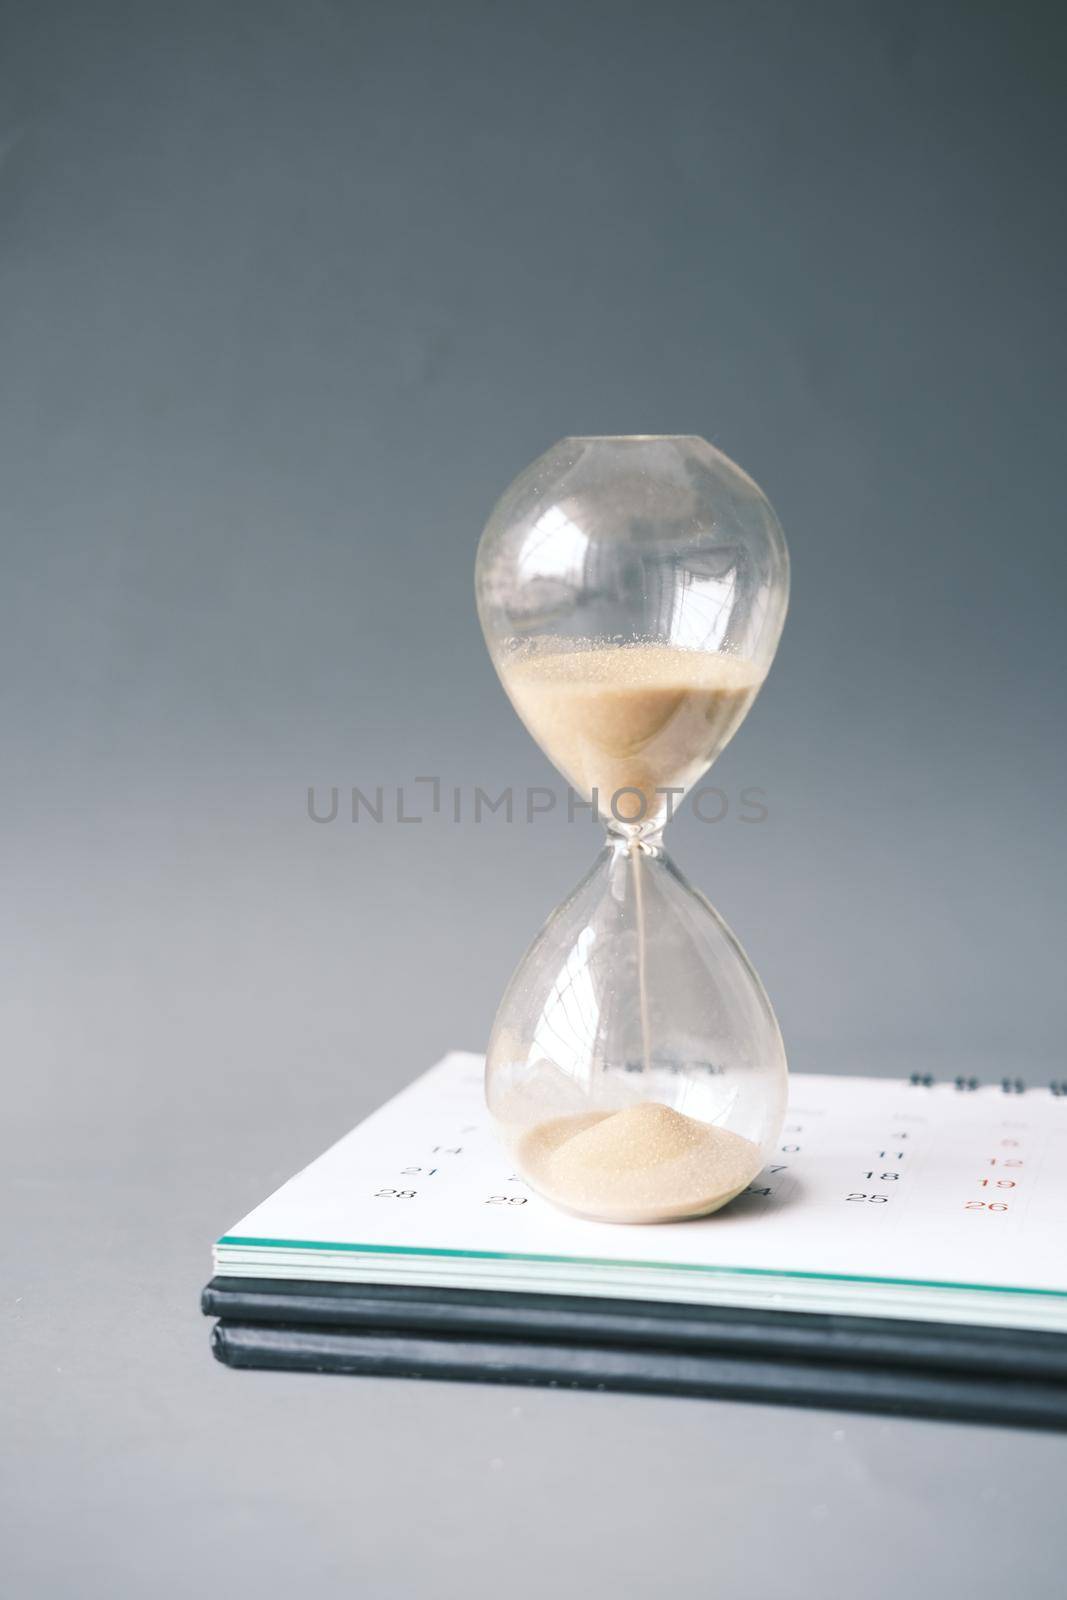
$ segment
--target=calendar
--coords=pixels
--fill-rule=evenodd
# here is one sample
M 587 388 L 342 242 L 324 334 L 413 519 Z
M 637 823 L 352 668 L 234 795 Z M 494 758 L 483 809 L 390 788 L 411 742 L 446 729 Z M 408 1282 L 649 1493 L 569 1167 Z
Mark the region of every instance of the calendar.
M 325 1152 L 217 1240 L 214 1271 L 223 1277 L 545 1293 L 787 1311 L 822 1312 L 1067 1332 L 1067 1084 L 1027 1087 L 1013 1078 L 995 1084 L 801 1075 L 791 1077 L 789 1108 L 777 1148 L 763 1171 L 727 1209 L 701 1220 L 645 1227 L 589 1222 L 561 1213 L 532 1192 L 512 1168 L 487 1119 L 480 1056 L 453 1052 Z

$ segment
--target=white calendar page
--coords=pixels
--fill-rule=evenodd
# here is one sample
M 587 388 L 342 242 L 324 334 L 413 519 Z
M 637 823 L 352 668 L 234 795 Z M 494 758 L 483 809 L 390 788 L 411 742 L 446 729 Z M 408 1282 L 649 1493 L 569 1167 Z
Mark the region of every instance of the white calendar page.
M 488 1121 L 483 1098 L 481 1057 L 453 1053 L 375 1113 L 233 1227 L 215 1246 L 216 1271 L 222 1275 L 585 1294 L 958 1321 L 1067 1330 L 1067 1098 L 1042 1089 L 1006 1093 L 999 1087 L 917 1086 L 898 1080 L 793 1075 L 781 1145 L 765 1170 L 732 1205 L 707 1219 L 648 1227 L 594 1223 L 560 1213 L 534 1194 L 514 1172 Z

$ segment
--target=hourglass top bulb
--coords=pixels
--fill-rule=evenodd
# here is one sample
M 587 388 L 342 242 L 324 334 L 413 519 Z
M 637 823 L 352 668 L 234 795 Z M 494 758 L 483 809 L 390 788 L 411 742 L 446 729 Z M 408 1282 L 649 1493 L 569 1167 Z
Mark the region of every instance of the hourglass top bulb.
M 630 436 L 564 439 L 517 478 L 496 506 L 479 545 L 476 572 L 477 605 L 492 659 L 517 714 L 564 776 L 601 813 L 610 837 L 599 863 L 550 919 L 520 964 L 499 1007 L 487 1051 L 486 1093 L 494 1124 L 526 1181 L 560 1206 L 598 1220 L 648 1222 L 703 1215 L 728 1202 L 753 1179 L 777 1133 L 784 1112 L 786 1069 L 781 1037 L 765 991 L 729 929 L 665 858 L 659 834 L 673 807 L 714 761 L 748 712 L 774 655 L 788 600 L 788 559 L 782 531 L 764 495 L 740 469 L 699 437 Z
M 766 498 L 741 470 L 700 438 L 632 436 L 562 440 L 516 479 L 495 508 L 479 546 L 476 585 L 480 618 L 500 679 L 522 721 L 566 779 L 587 800 L 594 798 L 605 820 L 656 832 L 676 802 L 707 770 L 737 729 L 762 684 L 782 627 L 788 596 L 788 558 L 782 533 Z

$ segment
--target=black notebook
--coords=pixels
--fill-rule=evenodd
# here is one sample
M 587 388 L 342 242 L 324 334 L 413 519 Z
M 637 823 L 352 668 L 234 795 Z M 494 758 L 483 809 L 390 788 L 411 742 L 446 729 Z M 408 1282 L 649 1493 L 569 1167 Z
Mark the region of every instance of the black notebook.
M 724 1211 L 701 1221 L 641 1228 L 581 1221 L 550 1208 L 513 1173 L 485 1118 L 480 1058 L 454 1053 L 345 1137 L 220 1239 L 203 1309 L 216 1317 L 215 1354 L 233 1366 L 427 1376 L 736 1397 L 1059 1426 L 1067 1422 L 1067 1099 L 1059 1083 L 1027 1091 L 1014 1079 L 995 1085 L 795 1076 L 780 1148 L 750 1188 Z

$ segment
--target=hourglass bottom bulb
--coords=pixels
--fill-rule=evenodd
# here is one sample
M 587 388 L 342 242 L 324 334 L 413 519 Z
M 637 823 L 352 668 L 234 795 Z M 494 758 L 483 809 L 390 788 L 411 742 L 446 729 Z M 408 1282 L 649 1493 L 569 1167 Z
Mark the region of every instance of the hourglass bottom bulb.
M 611 840 L 584 881 L 555 911 L 515 971 L 500 1004 L 486 1051 L 486 1096 L 490 1116 L 519 1173 L 545 1198 L 573 1213 L 608 1222 L 664 1222 L 705 1215 L 726 1204 L 751 1182 L 777 1140 L 785 1109 L 787 1082 L 785 1053 L 773 1011 L 758 978 L 721 918 L 680 876 L 657 843 L 632 849 L 626 839 Z
M 519 1137 L 515 1150 L 517 1162 L 535 1189 L 560 1207 L 590 1219 L 612 1222 L 647 1223 L 674 1221 L 706 1215 L 725 1205 L 750 1183 L 762 1165 L 762 1152 L 756 1144 L 733 1132 L 689 1117 L 660 1102 L 644 1102 L 621 1110 L 590 1112 L 554 1118 L 537 1124 Z

